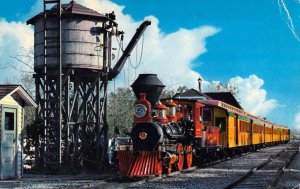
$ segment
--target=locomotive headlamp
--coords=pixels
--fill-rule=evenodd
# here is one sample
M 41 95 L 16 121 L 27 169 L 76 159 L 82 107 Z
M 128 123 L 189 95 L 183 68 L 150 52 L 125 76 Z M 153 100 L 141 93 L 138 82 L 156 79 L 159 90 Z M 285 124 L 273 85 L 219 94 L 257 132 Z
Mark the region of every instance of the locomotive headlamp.
M 147 109 L 145 105 L 141 104 L 136 104 L 134 107 L 134 112 L 135 116 L 140 117 L 144 117 L 146 115 Z
M 145 132 L 140 132 L 139 134 L 139 138 L 143 140 L 145 140 L 147 137 L 147 133 Z

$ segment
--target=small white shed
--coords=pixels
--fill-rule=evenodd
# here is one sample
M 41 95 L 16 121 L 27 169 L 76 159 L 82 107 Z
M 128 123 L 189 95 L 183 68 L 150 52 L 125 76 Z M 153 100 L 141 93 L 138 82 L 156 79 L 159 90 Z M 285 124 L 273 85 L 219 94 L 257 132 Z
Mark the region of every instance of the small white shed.
M 22 177 L 23 172 L 22 151 L 23 151 L 21 142 L 22 138 L 21 135 L 24 124 L 24 106 L 32 106 L 37 107 L 37 105 L 27 92 L 26 92 L 22 86 L 18 85 L 0 85 L 0 150 L 0 178 L 3 179 L 14 178 L 18 178 Z

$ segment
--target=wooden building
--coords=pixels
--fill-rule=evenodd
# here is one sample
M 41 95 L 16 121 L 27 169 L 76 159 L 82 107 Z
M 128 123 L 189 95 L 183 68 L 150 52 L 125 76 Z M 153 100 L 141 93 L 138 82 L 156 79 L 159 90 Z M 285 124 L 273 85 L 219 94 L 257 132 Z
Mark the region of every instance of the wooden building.
M 1 162 L 0 170 L 0 179 L 15 178 L 19 178 L 23 175 L 22 148 L 22 130 L 24 126 L 24 106 L 30 106 L 37 107 L 37 105 L 27 92 L 26 92 L 22 86 L 18 85 L 0 85 L 0 150 L 0 164 Z

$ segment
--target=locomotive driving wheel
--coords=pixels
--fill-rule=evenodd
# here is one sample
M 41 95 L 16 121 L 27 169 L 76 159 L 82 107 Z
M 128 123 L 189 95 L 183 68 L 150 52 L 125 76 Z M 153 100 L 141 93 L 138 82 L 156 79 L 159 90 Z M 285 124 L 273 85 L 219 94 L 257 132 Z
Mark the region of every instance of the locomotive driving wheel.
M 189 168 L 187 169 L 191 168 L 192 164 L 193 158 L 192 146 L 191 145 L 187 145 L 186 148 L 185 160 L 186 168 Z
M 177 146 L 177 150 L 178 160 L 176 164 L 175 163 L 176 167 L 176 168 L 178 171 L 182 171 L 184 163 L 184 151 L 183 146 L 180 142 Z

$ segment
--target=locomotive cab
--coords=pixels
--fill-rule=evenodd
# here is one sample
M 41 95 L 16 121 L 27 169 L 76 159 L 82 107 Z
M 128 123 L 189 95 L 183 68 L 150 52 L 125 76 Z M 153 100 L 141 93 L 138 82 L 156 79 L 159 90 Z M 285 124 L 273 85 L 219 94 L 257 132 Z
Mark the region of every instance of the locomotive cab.
M 174 99 L 174 102 L 179 106 L 182 108 L 178 109 L 182 112 L 177 112 L 178 117 L 181 116 L 181 118 L 177 121 L 184 123 L 184 126 L 190 136 L 192 136 L 196 138 L 201 138 L 202 136 L 202 132 L 203 126 L 202 122 L 203 108 L 204 105 L 199 102 L 195 100 L 184 100 Z

